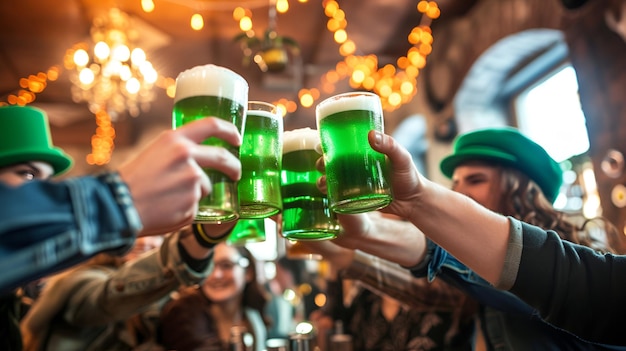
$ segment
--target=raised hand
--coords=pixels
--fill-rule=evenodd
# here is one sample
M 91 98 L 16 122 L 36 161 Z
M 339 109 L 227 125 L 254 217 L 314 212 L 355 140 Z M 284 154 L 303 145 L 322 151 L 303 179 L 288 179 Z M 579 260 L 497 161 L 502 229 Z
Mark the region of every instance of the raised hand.
M 144 226 L 142 235 L 170 232 L 192 222 L 196 211 L 199 199 L 211 192 L 211 184 L 201 167 L 209 167 L 220 171 L 236 181 L 241 177 L 241 165 L 239 159 L 223 148 L 199 144 L 208 137 L 217 137 L 235 146 L 241 145 L 241 137 L 236 127 L 231 123 L 212 117 L 195 121 L 178 129 L 163 132 L 146 148 L 119 168 L 120 177 L 127 183 Z

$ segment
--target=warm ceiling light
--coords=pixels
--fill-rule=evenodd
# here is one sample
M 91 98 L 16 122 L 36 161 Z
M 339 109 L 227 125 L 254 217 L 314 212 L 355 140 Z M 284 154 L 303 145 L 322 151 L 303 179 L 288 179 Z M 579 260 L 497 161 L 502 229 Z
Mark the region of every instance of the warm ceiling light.
M 155 9 L 155 5 L 153 1 L 151 0 L 141 0 L 141 2 L 142 10 L 146 12 L 146 13 L 150 13 Z
M 347 39 L 348 36 L 347 35 L 346 31 L 342 29 L 338 30 L 334 33 L 334 38 L 335 42 L 340 44 L 344 43 Z
M 196 13 L 191 16 L 190 24 L 191 28 L 197 31 L 201 30 L 204 26 L 204 20 L 201 14 L 197 13 Z
M 236 7 L 233 11 L 233 19 L 236 21 L 238 21 L 246 15 L 246 11 L 244 8 L 240 7 Z
M 252 28 L 252 21 L 250 17 L 246 16 L 243 16 L 239 21 L 239 26 L 242 31 L 246 32 L 251 30 Z
M 111 123 L 117 120 L 124 112 L 134 117 L 139 115 L 140 111 L 147 109 L 154 96 L 152 89 L 159 76 L 141 48 L 135 47 L 129 35 L 131 22 L 129 16 L 118 9 L 113 8 L 104 17 L 95 19 L 91 29 L 93 48 L 89 49 L 87 44 L 82 43 L 67 51 L 64 61 L 67 69 L 72 73 L 72 97 L 77 102 L 87 102 L 91 112 L 95 114 L 98 127 L 92 139 L 92 153 L 87 156 L 87 163 L 102 165 L 109 162 L 115 133 Z
M 289 4 L 287 0 L 277 0 L 276 3 L 276 10 L 280 13 L 286 13 L 289 9 Z

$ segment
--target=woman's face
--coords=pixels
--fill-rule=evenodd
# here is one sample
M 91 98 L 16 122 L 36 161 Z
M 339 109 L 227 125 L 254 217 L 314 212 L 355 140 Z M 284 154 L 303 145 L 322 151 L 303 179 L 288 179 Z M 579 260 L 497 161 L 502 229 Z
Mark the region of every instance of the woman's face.
M 224 302 L 233 299 L 239 298 L 242 294 L 248 280 L 251 279 L 251 274 L 247 274 L 247 270 L 245 266 L 249 265 L 247 259 L 240 255 L 236 248 L 221 243 L 214 247 L 214 269 L 205 281 L 202 287 L 203 291 L 208 298 L 214 302 Z
M 499 200 L 501 195 L 500 184 L 500 169 L 482 162 L 469 162 L 458 166 L 455 168 L 452 179 L 452 190 L 453 190 L 468 196 L 485 207 L 493 211 L 499 212 Z
M 36 161 L 32 161 L 13 165 L 0 168 L 0 181 L 11 186 L 18 186 L 30 181 L 37 180 L 44 180 L 50 178 L 54 173 L 52 166 L 48 163 Z

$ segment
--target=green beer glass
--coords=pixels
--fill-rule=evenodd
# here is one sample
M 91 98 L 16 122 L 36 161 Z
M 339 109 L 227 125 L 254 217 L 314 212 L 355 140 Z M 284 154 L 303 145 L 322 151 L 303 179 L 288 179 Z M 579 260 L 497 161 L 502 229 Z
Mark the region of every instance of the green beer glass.
M 382 107 L 379 97 L 375 94 L 367 92 L 355 92 L 341 94 L 328 98 L 317 105 L 316 110 L 317 127 L 319 129 L 326 171 L 327 189 L 331 209 L 336 212 L 345 214 L 366 212 L 380 209 L 386 207 L 392 200 L 391 188 L 388 179 L 389 167 L 385 155 L 373 150 L 369 144 L 367 135 L 370 130 L 384 131 Z
M 240 218 L 265 218 L 279 213 L 282 209 L 282 202 L 280 180 L 280 174 L 282 161 L 283 133 L 283 120 L 276 107 L 270 103 L 258 101 L 249 101 L 247 109 L 247 114 L 242 144 L 240 148 L 240 158 L 242 165 L 242 176 L 238 183 L 238 188 L 240 211 Z
M 248 98 L 248 84 L 244 78 L 227 68 L 209 64 L 202 66 L 197 66 L 182 72 L 178 76 L 176 82 L 176 91 L 173 110 L 173 127 L 176 128 L 195 120 L 208 117 L 217 117 L 233 123 L 243 136 Z M 200 200 L 198 212 L 195 217 L 195 223 L 218 223 L 236 220 L 239 216 L 239 208 L 237 188 L 237 183 L 224 174 L 213 169 L 205 168 L 204 170 L 212 184 L 212 192 Z M 215 137 L 211 137 L 202 142 L 203 144 L 227 148 L 233 154 L 239 156 L 239 149 Z
M 340 227 L 335 213 L 330 210 L 327 196 L 317 188 L 316 181 L 322 174 L 316 167 L 316 162 L 321 156 L 316 150 L 319 146 L 319 134 L 315 129 L 303 128 L 285 132 L 283 138 L 283 159 L 281 175 L 281 180 L 283 204 L 281 235 L 285 238 L 293 240 L 315 240 L 334 239 L 339 232 Z
M 265 219 L 261 218 L 259 219 L 239 219 L 231 233 L 226 240 L 227 244 L 235 246 L 242 246 L 249 243 L 262 242 L 266 240 Z

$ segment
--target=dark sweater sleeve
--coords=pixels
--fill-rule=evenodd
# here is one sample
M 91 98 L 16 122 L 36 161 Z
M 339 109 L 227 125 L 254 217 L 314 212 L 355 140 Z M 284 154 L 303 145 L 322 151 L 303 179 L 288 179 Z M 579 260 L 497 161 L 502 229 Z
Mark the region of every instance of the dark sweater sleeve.
M 597 343 L 626 345 L 626 335 L 623 331 L 623 320 L 626 313 L 626 256 L 601 254 L 587 247 L 564 241 L 553 231 L 546 231 L 537 227 L 522 223 L 523 248 L 515 281 L 510 291 L 540 311 L 541 315 L 551 324 L 569 331 L 584 339 Z

